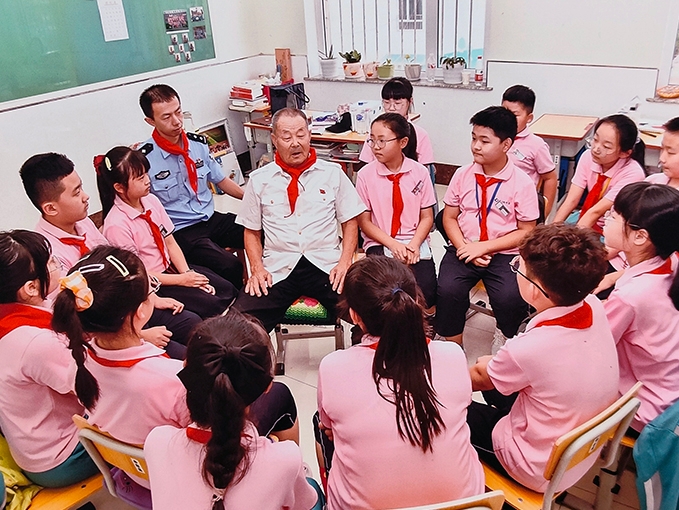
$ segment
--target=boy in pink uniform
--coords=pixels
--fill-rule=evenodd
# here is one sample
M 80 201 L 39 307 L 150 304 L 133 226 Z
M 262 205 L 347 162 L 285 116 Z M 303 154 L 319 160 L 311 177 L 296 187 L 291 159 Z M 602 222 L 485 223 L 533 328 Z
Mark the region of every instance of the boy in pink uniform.
M 659 165 L 662 172 L 650 175 L 644 180 L 652 183 L 659 184 L 666 184 L 676 189 L 679 189 L 679 116 L 670 120 L 662 126 L 665 130 L 662 140 L 662 146 L 659 161 Z
M 483 390 L 487 405 L 473 402 L 469 408 L 467 419 L 472 435 L 472 441 L 482 459 L 496 469 L 506 472 L 517 481 L 535 491 L 544 492 L 548 482 L 543 475 L 552 447 L 557 439 L 598 414 L 617 398 L 618 373 L 615 346 L 601 302 L 591 293 L 606 271 L 606 251 L 595 232 L 569 225 L 540 225 L 524 239 L 520 247 L 520 254 L 512 262 L 521 294 L 538 312 L 528 323 L 526 331 L 507 341 L 494 357 L 484 355 L 470 370 L 473 390 Z M 574 484 L 596 462 L 597 456 L 593 456 L 567 471 L 557 491 L 564 490 Z
M 533 90 L 523 85 L 514 85 L 505 91 L 502 98 L 502 106 L 510 110 L 517 117 L 517 135 L 508 154 L 515 165 L 530 176 L 539 192 L 543 195 L 545 200 L 544 209 L 544 218 L 548 217 L 553 206 L 556 202 L 557 182 L 558 180 L 554 162 L 550 154 L 548 145 L 542 138 L 530 132 L 528 126 L 533 120 L 533 114 L 536 98 Z
M 677 225 L 679 221 L 679 191 L 667 185 L 642 182 L 625 186 L 615 199 L 613 211 L 606 217 L 604 232 L 607 247 L 623 251 L 630 265 L 622 274 L 604 305 L 617 347 L 620 369 L 620 394 L 624 393 L 639 381 L 644 383 L 638 394 L 641 405 L 630 427 L 638 432 L 679 398 L 679 281 L 676 276 L 677 258 L 675 253 L 679 248 Z
M 508 263 L 518 251 L 517 246 L 526 234 L 534 228 L 539 215 L 537 193 L 532 180 L 522 171 L 516 168 L 507 154 L 516 135 L 517 123 L 515 115 L 505 108 L 497 106 L 488 108 L 474 115 L 469 122 L 473 125 L 471 148 L 475 163 L 456 170 L 444 196 L 443 225 L 451 244 L 447 249 L 440 266 L 438 284 L 436 329 L 438 334 L 461 345 L 466 313 L 469 307 L 469 292 L 480 279 L 484 282 L 501 334 L 508 338 L 515 335 L 521 322 L 528 314 L 528 307 L 519 294 L 516 279 L 509 269 Z

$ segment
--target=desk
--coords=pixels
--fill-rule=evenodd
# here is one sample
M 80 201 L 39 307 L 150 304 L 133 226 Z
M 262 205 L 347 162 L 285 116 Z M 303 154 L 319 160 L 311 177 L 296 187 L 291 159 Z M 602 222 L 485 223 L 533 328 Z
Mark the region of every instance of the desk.
M 250 123 L 253 119 L 253 114 L 264 116 L 270 115 L 270 107 L 268 103 L 257 106 L 236 106 L 232 104 L 229 105 L 229 110 L 244 113 L 246 117 L 245 123 Z M 256 169 L 256 164 L 254 151 L 256 142 L 254 141 L 252 136 L 248 136 L 249 131 L 245 129 L 245 135 L 251 162 L 251 169 Z
M 530 126 L 530 131 L 546 140 L 550 147 L 557 170 L 558 172 L 560 168 L 560 161 L 562 156 L 570 157 L 574 157 L 581 148 L 584 138 L 591 130 L 598 119 L 597 117 L 583 116 L 577 116 L 554 114 L 544 114 Z

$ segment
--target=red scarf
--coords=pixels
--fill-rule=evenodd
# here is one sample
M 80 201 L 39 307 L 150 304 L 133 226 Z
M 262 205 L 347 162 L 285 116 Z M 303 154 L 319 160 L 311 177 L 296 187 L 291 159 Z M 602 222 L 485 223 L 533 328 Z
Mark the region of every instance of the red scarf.
M 589 192 L 581 209 L 579 218 L 580 218 L 601 199 L 607 189 L 610 178 L 601 173 L 597 176 L 597 181 Z M 602 229 L 596 222 L 592 227 L 596 232 L 602 233 Z
M 404 208 L 404 204 L 400 187 L 400 179 L 405 174 L 401 173 L 396 174 L 390 174 L 386 177 L 393 183 L 392 192 L 392 209 L 393 207 L 391 226 L 390 237 L 395 238 L 399 231 L 401 226 L 401 216 Z
M 309 155 L 304 163 L 298 167 L 292 167 L 283 162 L 277 151 L 275 154 L 275 161 L 278 166 L 292 178 L 287 188 L 287 191 L 292 215 L 294 213 L 297 199 L 299 195 L 299 188 L 298 184 L 300 175 L 306 170 L 314 165 L 317 160 L 316 152 L 314 148 L 310 148 Z
M 369 344 L 362 344 L 373 350 L 376 351 L 379 343 L 379 341 Z M 427 337 L 426 340 L 427 345 L 430 344 L 431 340 L 431 339 Z
M 476 183 L 481 189 L 481 197 L 479 206 L 480 208 L 480 233 L 479 240 L 484 241 L 488 240 L 487 216 L 488 214 L 489 208 L 487 204 L 487 189 L 494 184 L 499 184 L 502 180 L 495 178 L 489 178 L 481 174 L 475 174 Z
M 185 429 L 187 437 L 192 440 L 199 443 L 203 444 L 207 444 L 207 442 L 211 439 L 212 433 L 210 430 L 200 429 L 190 426 Z
M 88 349 L 88 356 L 94 361 L 100 365 L 111 368 L 129 368 L 134 366 L 142 361 L 155 357 L 164 357 L 169 359 L 169 355 L 165 352 L 153 356 L 134 359 L 126 360 L 112 360 L 100 357 L 95 353 L 93 349 Z
M 181 131 L 181 138 L 180 136 L 181 146 L 177 145 L 164 138 L 159 133 L 155 128 L 152 134 L 152 138 L 161 149 L 173 155 L 183 156 L 187 171 L 189 183 L 196 196 L 198 193 L 198 180 L 196 163 L 189 157 L 189 140 L 184 130 Z
M 152 211 L 149 209 L 144 213 L 139 215 L 140 218 L 147 222 L 151 230 L 154 242 L 161 254 L 164 266 L 165 269 L 170 265 L 166 255 L 165 244 L 164 238 L 161 231 L 159 227 L 151 218 Z
M 59 241 L 66 245 L 78 247 L 80 253 L 80 257 L 87 255 L 90 251 L 86 244 L 86 236 L 84 233 L 82 236 L 83 239 L 80 239 L 72 237 L 59 238 Z
M 560 326 L 573 329 L 586 329 L 592 326 L 593 322 L 593 314 L 591 306 L 587 303 L 583 301 L 583 305 L 575 310 L 563 316 L 553 319 L 546 320 L 539 323 L 535 327 L 535 328 L 543 326 Z
M 31 306 L 17 303 L 12 303 L 8 304 L 0 304 L 0 339 L 20 326 L 31 326 L 43 329 L 52 329 L 51 324 L 52 314 L 48 311 L 39 309 Z
M 646 274 L 659 275 L 669 275 L 673 273 L 672 266 L 671 257 L 668 257 L 662 265 L 652 270 L 647 272 Z

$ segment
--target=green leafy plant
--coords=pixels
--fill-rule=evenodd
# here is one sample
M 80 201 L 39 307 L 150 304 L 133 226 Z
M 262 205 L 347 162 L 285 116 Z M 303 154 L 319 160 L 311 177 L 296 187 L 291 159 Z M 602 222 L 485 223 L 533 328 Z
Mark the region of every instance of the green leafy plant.
M 414 55 L 406 54 L 404 57 L 407 63 L 414 63 L 416 58 L 416 56 Z
M 356 50 L 354 49 L 350 52 L 343 53 L 341 52 L 338 54 L 344 59 L 346 63 L 357 63 L 361 61 L 361 59 L 362 55 Z
M 334 57 L 333 49 L 333 45 L 331 45 L 328 51 L 319 50 L 318 52 L 320 60 L 332 60 L 336 57 Z
M 466 66 L 466 60 L 462 57 L 457 56 L 453 57 L 445 57 L 441 59 L 441 65 L 448 69 L 452 69 L 456 64 L 461 64 L 463 67 Z
M 379 65 L 384 66 L 391 66 L 392 64 L 391 60 L 392 59 L 388 58 L 381 64 Z

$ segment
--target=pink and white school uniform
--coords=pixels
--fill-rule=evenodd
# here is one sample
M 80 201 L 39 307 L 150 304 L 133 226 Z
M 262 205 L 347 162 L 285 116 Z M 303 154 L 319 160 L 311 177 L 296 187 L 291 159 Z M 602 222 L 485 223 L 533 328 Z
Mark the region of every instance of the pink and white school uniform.
M 260 437 L 252 424 L 248 423 L 241 442 L 249 448 L 251 462 L 247 472 L 242 479 L 227 489 L 224 495 L 224 507 L 233 510 L 309 510 L 314 506 L 318 495 L 307 481 L 299 447 L 293 441 L 273 442 L 265 437 Z M 154 429 L 148 436 L 144 449 L 149 469 L 153 507 L 164 510 L 211 509 L 215 490 L 204 481 L 202 474 L 202 465 L 205 453 L 203 444 L 188 437 L 186 428 L 177 428 L 173 426 L 162 426 Z
M 539 313 L 530 320 L 525 331 L 508 340 L 488 364 L 487 373 L 495 388 L 504 395 L 519 394 L 508 415 L 499 420 L 491 433 L 495 453 L 502 465 L 520 483 L 534 490 L 544 492 L 548 483 L 543 474 L 555 440 L 595 416 L 617 399 L 619 374 L 615 346 L 601 302 L 591 294 L 584 301 L 572 306 L 550 308 Z M 563 490 L 577 482 L 590 468 L 598 458 L 593 456 L 566 472 L 557 490 Z
M 471 401 L 471 383 L 464 354 L 457 344 L 434 341 L 429 343 L 433 387 L 440 405 L 439 411 L 446 428 L 433 439 L 433 451 L 425 453 L 400 437 L 397 430 L 395 406 L 382 398 L 377 391 L 372 375 L 372 367 L 377 339 L 366 335 L 361 343 L 344 351 L 335 351 L 322 360 L 319 369 L 317 397 L 320 419 L 323 424 L 332 429 L 335 449 L 328 481 L 328 510 L 392 508 L 430 504 L 484 493 L 484 473 L 478 457 L 470 442 L 470 432 L 465 420 L 466 410 Z M 385 381 L 383 390 L 388 396 L 389 392 Z
M 413 238 L 420 221 L 420 215 L 421 209 L 433 207 L 436 202 L 433 187 L 429 178 L 429 172 L 423 165 L 408 158 L 404 158 L 401 169 L 397 173 L 392 172 L 383 164 L 376 160 L 369 163 L 357 174 L 356 183 L 356 190 L 371 214 L 371 221 L 382 230 L 389 234 L 392 222 L 393 210 L 392 200 L 393 184 L 387 176 L 401 174 L 399 185 L 404 206 L 400 219 L 400 228 L 396 236 L 396 240 L 408 242 Z M 367 249 L 378 244 L 363 233 L 364 248 Z
M 524 171 L 533 181 L 536 187 L 539 183 L 541 175 L 555 170 L 555 165 L 550 153 L 548 144 L 540 137 L 534 134 L 527 127 L 519 133 L 518 133 L 508 153 L 508 155 L 516 167 Z
M 418 156 L 418 162 L 423 165 L 429 165 L 435 163 L 432 144 L 428 134 L 425 129 L 418 125 L 419 124 L 412 123 L 416 133 L 417 141 L 416 151 Z M 363 146 L 359 156 L 360 161 L 369 163 L 375 160 L 375 157 L 371 149 L 366 142 Z
M 641 166 L 633 158 L 620 158 L 604 175 L 609 179 L 605 185 L 602 197 L 613 202 L 615 198 L 622 188 L 628 184 L 644 180 L 645 174 Z M 574 185 L 589 191 L 594 187 L 603 170 L 602 166 L 594 162 L 592 158 L 591 150 L 587 150 L 581 156 L 574 175 L 571 182 Z M 604 221 L 602 216 L 596 223 L 603 230 Z
M 71 234 L 53 225 L 41 217 L 34 230 L 47 238 L 51 245 L 53 254 L 61 264 L 63 272 L 68 271 L 83 256 L 97 246 L 109 244 L 107 240 L 92 221 L 89 217 L 75 223 L 76 235 Z
M 0 337 L 0 427 L 8 443 L 13 457 L 21 468 L 32 473 L 40 473 L 53 469 L 68 459 L 78 444 L 77 430 L 72 420 L 74 414 L 82 415 L 84 411 L 74 392 L 76 365 L 64 337 L 49 329 L 34 326 L 22 325 Z M 0 308 L 11 306 L 24 306 L 51 318 L 51 310 L 23 305 L 0 305 Z
M 676 254 L 665 260 L 656 257 L 627 268 L 604 305 L 617 348 L 620 370 L 619 394 L 623 394 L 639 381 L 644 383 L 638 394 L 641 405 L 631 425 L 638 432 L 679 398 L 679 312 L 674 306 L 668 294 L 677 264 Z

